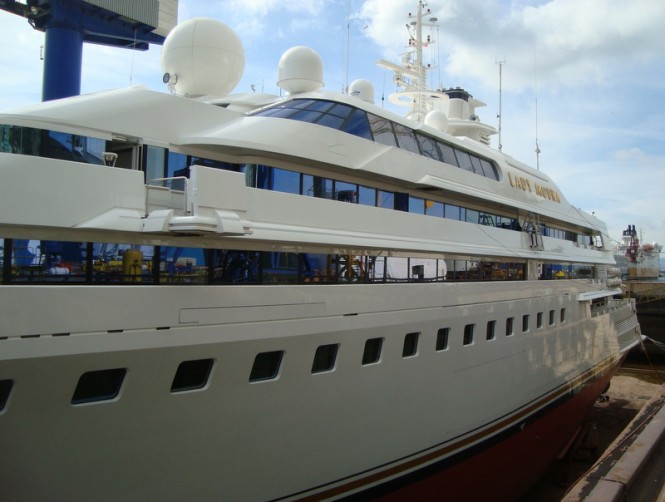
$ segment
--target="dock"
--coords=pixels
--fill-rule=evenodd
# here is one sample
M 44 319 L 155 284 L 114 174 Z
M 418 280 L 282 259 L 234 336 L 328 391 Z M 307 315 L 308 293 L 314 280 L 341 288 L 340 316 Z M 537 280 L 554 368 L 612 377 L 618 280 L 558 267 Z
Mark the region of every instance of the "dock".
M 665 369 L 646 369 L 623 367 L 613 379 L 606 396 L 595 404 L 574 447 L 554 463 L 536 485 L 520 498 L 518 502 L 606 502 L 632 500 L 665 502 L 665 412 Z
M 655 501 L 661 502 L 665 500 L 665 386 L 660 386 L 623 431 L 609 446 L 594 465 L 575 483 L 562 500 L 566 502 L 615 502 L 627 500 L 638 500 L 642 502 Z

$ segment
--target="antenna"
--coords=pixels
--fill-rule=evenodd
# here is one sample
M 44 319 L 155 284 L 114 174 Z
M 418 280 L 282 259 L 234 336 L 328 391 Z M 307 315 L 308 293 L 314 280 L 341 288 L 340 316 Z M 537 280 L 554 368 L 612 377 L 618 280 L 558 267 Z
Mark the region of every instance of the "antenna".
M 538 85 L 537 62 L 536 56 L 534 53 L 534 78 L 535 80 L 534 85 L 535 107 L 535 139 L 536 167 L 540 171 L 539 158 L 541 151 L 539 147 L 538 134 Z
M 506 61 L 504 56 L 504 59 L 496 61 L 499 66 L 499 111 L 497 115 L 498 121 L 498 148 L 500 152 L 502 149 L 502 68 Z
M 350 27 L 351 5 L 351 0 L 347 0 L 347 8 L 346 29 L 347 27 L 345 46 L 345 82 L 343 92 L 346 93 L 348 92 L 349 80 L 349 62 L 350 40 Z

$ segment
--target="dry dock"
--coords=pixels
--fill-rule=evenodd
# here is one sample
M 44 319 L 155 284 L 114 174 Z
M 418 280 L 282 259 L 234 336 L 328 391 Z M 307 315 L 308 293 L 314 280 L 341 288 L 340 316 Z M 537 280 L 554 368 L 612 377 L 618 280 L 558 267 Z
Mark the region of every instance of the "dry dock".
M 612 380 L 607 399 L 596 403 L 588 418 L 585 437 L 578 442 L 574 450 L 554 463 L 540 482 L 521 498 L 519 502 L 582 502 L 601 502 L 633 500 L 643 502 L 652 501 L 665 502 L 665 495 L 661 492 L 665 479 L 665 389 L 662 370 L 659 375 L 652 370 L 647 372 L 623 368 Z

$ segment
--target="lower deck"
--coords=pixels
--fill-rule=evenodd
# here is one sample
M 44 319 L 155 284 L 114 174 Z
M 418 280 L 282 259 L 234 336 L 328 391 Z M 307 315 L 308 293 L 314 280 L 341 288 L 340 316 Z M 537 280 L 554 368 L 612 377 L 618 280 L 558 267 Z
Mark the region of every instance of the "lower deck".
M 611 376 L 623 349 L 637 339 L 632 306 L 609 299 L 605 305 L 594 304 L 583 295 L 598 288 L 590 281 L 525 281 L 513 283 L 435 283 L 376 285 L 159 287 L 105 286 L 0 286 L 0 299 L 8 308 L 0 323 L 0 379 L 5 389 L 0 421 L 1 471 L 19 473 L 6 487 L 18 500 L 51 496 L 70 498 L 144 499 L 149 496 L 167 500 L 196 495 L 198 499 L 256 500 L 305 495 L 346 485 L 355 479 L 380 485 L 434 461 L 465 457 L 476 444 L 494 441 L 587 388 L 593 389 Z M 353 483 L 346 489 L 357 490 L 365 485 Z

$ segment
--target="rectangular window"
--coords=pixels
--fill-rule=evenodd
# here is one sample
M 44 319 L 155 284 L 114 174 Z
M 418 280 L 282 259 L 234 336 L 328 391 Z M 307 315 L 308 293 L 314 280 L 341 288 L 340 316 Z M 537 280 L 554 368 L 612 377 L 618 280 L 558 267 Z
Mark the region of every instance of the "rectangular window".
M 6 406 L 13 386 L 13 380 L 6 379 L 4 380 L 0 380 L 0 412 L 2 412 Z
M 543 313 L 541 312 L 540 311 L 537 315 L 537 329 L 539 329 L 543 327 Z
M 354 203 L 358 202 L 358 185 L 353 184 L 339 181 L 335 181 L 335 200 Z
M 423 214 L 425 213 L 425 200 L 421 198 L 417 197 L 409 196 L 409 200 L 408 204 L 409 204 L 408 210 L 412 213 Z
M 201 389 L 206 386 L 214 363 L 214 359 L 201 359 L 195 360 L 185 361 L 179 364 L 170 389 L 172 393 L 175 393 Z
M 366 365 L 378 363 L 380 360 L 383 338 L 374 338 L 366 340 L 362 360 L 362 364 Z
M 436 140 L 428 136 L 416 132 L 416 136 L 422 155 L 439 161 L 443 159 L 442 158 L 438 148 Z
M 449 145 L 445 143 L 439 142 L 438 143 L 442 158 L 444 162 L 454 166 L 458 166 L 458 162 L 456 158 L 454 149 Z
M 513 326 L 514 318 L 510 317 L 506 319 L 506 330 L 505 332 L 506 336 L 510 336 L 514 334 L 513 330 Z
M 464 329 L 463 345 L 465 346 L 473 344 L 474 338 L 474 331 L 475 325 L 473 324 L 467 324 Z
M 550 310 L 549 313 L 549 325 L 552 326 L 555 324 L 555 312 L 554 310 Z
M 495 338 L 495 327 L 496 321 L 492 320 L 493 321 L 488 321 L 487 325 L 486 336 L 486 340 L 494 340 Z
M 320 346 L 316 350 L 312 367 L 312 374 L 332 371 L 334 369 L 338 350 L 339 344 L 329 344 Z
M 426 200 L 425 205 L 425 214 L 431 216 L 443 218 L 444 214 L 444 203 L 428 200 Z
M 522 316 L 522 332 L 527 332 L 529 329 L 529 316 L 530 315 L 526 314 Z
M 262 381 L 275 379 L 278 375 L 284 351 L 271 351 L 257 354 L 252 367 L 249 379 L 250 382 Z
M 564 308 L 562 308 L 560 312 L 560 322 L 563 323 L 566 321 L 566 309 Z
M 272 182 L 270 187 L 272 190 L 277 191 L 295 194 L 300 194 L 300 174 L 296 172 L 286 170 L 278 168 L 272 168 Z
M 379 143 L 389 146 L 397 146 L 397 142 L 393 130 L 392 122 L 388 120 L 369 113 L 367 115 L 369 120 L 374 140 Z
M 393 192 L 388 192 L 379 190 L 377 193 L 377 204 L 376 202 L 377 207 L 392 209 L 394 209 L 395 205 L 395 196 Z
M 436 347 L 436 351 L 443 351 L 448 349 L 448 341 L 450 328 L 442 328 L 437 331 Z
M 420 153 L 418 145 L 416 141 L 415 135 L 413 130 L 407 127 L 400 124 L 394 123 L 393 125 L 398 141 L 399 148 L 418 154 Z
M 449 204 L 445 204 L 445 212 L 444 217 L 447 219 L 458 220 L 458 221 L 462 219 L 462 215 L 461 208 L 458 206 Z
M 418 332 L 406 333 L 404 340 L 402 356 L 403 358 L 416 356 L 417 355 L 418 341 L 420 333 Z
M 118 396 L 121 387 L 126 373 L 126 368 L 111 369 L 92 371 L 84 373 L 79 379 L 77 386 L 72 397 L 71 404 L 80 404 L 92 402 L 111 400 Z
M 376 201 L 376 189 L 363 186 L 359 186 L 359 193 L 358 200 L 359 204 L 363 205 L 372 206 L 376 206 L 377 202 Z
M 146 182 L 151 181 L 149 180 L 165 177 L 166 149 L 152 146 L 148 146 L 145 148 L 146 154 L 145 165 L 144 167 L 146 175 Z
M 464 151 L 456 149 L 456 153 L 459 165 L 460 168 L 473 173 L 474 171 L 473 167 L 471 163 L 471 159 L 468 153 Z

